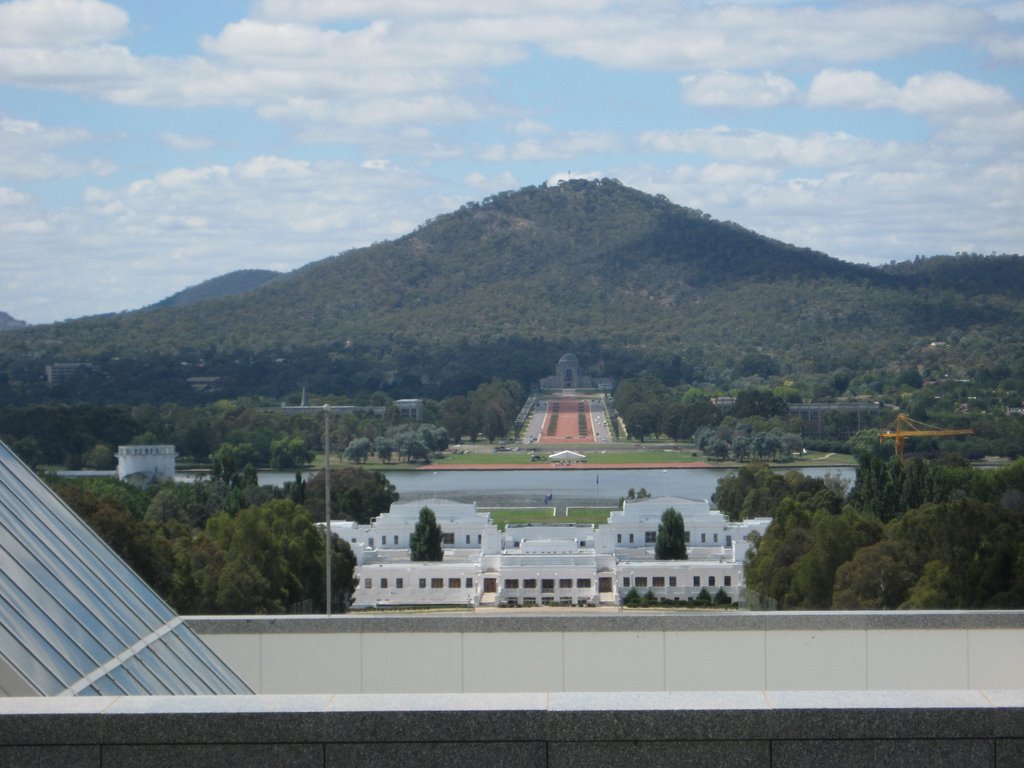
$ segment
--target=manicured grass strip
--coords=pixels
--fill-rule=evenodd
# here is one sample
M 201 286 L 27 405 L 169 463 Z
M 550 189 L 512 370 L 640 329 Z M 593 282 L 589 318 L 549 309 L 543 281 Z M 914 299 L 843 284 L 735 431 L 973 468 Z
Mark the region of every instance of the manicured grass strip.
M 510 524 L 550 523 L 555 521 L 552 507 L 546 508 L 507 508 L 501 509 L 483 508 L 479 510 L 489 513 L 492 520 L 502 531 Z
M 606 524 L 611 510 L 595 508 L 574 508 L 572 507 L 568 509 L 568 517 L 564 517 L 560 516 L 555 518 L 556 521 L 567 522 L 582 524 L 596 524 L 601 525 Z
M 586 465 L 616 464 L 650 464 L 703 461 L 703 457 L 694 455 L 689 452 L 655 450 L 649 451 L 616 451 L 612 449 L 604 453 L 591 452 L 586 445 L 575 445 L 568 441 L 566 445 L 553 446 L 537 452 L 542 461 L 532 461 L 530 451 L 514 451 L 491 453 L 471 453 L 451 455 L 434 463 L 455 465 L 468 464 L 518 465 L 537 465 L 548 464 L 547 455 L 566 448 L 576 449 L 588 457 Z
M 551 507 L 545 508 L 481 508 L 481 511 L 490 514 L 492 521 L 503 531 L 507 525 L 544 524 L 603 524 L 607 522 L 609 510 L 592 508 L 570 508 L 568 517 L 564 513 L 564 509 L 559 509 L 559 516 L 553 516 Z
M 530 452 L 515 452 L 509 451 L 494 453 L 471 453 L 451 455 L 432 463 L 439 464 L 462 465 L 536 465 L 543 462 L 532 462 Z M 546 462 L 546 453 L 542 454 Z

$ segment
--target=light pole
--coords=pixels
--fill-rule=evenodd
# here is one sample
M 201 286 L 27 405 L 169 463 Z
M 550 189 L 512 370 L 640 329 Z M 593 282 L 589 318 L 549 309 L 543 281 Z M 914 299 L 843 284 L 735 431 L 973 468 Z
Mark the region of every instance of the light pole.
M 329 418 L 332 407 L 325 403 L 323 407 L 324 419 L 324 438 L 325 458 L 324 462 L 325 486 L 325 570 L 326 588 L 325 592 L 326 602 L 326 615 L 330 617 L 332 608 L 332 545 L 331 518 L 330 466 Z
M 324 420 L 324 471 L 325 527 L 324 531 L 325 539 L 325 592 L 326 604 L 325 611 L 328 616 L 332 614 L 332 580 L 331 576 L 332 564 L 331 502 L 330 479 L 330 448 L 329 421 L 332 411 L 348 411 L 352 406 L 334 406 L 325 403 L 321 406 L 311 406 L 307 405 L 293 406 L 281 405 L 280 410 L 286 413 L 299 414 L 309 414 L 322 412 Z

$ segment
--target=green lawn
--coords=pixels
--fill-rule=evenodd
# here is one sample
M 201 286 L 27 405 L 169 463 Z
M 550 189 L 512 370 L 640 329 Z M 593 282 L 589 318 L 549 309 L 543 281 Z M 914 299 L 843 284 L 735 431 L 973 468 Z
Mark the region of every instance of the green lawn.
M 564 515 L 564 510 L 560 509 L 557 517 L 553 516 L 551 507 L 545 508 L 484 508 L 480 510 L 490 514 L 492 521 L 503 531 L 507 525 L 536 524 L 564 524 L 568 523 L 589 524 L 602 524 L 607 522 L 609 511 L 605 509 L 581 508 L 570 508 L 568 516 Z
M 738 467 L 743 465 L 733 461 L 709 461 L 703 456 L 691 450 L 660 449 L 655 447 L 644 449 L 623 449 L 614 447 L 578 446 L 565 446 L 587 456 L 585 466 L 599 468 L 604 465 L 626 465 L 649 466 L 677 462 L 706 462 L 712 466 L 726 468 Z M 445 454 L 444 458 L 433 461 L 434 465 L 455 467 L 473 465 L 480 465 L 496 467 L 535 468 L 551 466 L 546 457 L 557 448 L 552 446 L 544 450 L 538 450 L 537 455 L 542 457 L 540 461 L 532 461 L 532 454 L 528 451 L 482 452 L 470 452 L 462 454 Z M 772 465 L 782 471 L 817 466 L 856 465 L 855 459 L 847 454 L 810 452 L 790 462 L 777 462 Z M 369 461 L 359 466 L 385 471 L 390 470 L 419 469 L 425 465 L 419 463 L 413 464 L 396 462 L 385 464 Z M 319 453 L 315 456 L 312 469 L 323 469 L 323 454 Z M 332 455 L 332 467 L 353 466 L 349 462 L 339 461 L 336 455 Z
M 547 456 L 559 450 L 569 449 L 574 450 L 587 456 L 587 465 L 626 464 L 655 464 L 673 462 L 687 462 L 704 461 L 703 457 L 688 451 L 682 451 L 658 449 L 646 450 L 617 450 L 613 448 L 601 448 L 578 446 L 553 446 L 543 450 L 538 450 L 537 454 L 543 458 L 539 461 L 532 461 L 532 454 L 526 451 L 514 452 L 471 453 L 449 455 L 433 463 L 447 465 L 468 465 L 479 464 L 499 466 L 503 465 L 526 466 L 549 466 Z

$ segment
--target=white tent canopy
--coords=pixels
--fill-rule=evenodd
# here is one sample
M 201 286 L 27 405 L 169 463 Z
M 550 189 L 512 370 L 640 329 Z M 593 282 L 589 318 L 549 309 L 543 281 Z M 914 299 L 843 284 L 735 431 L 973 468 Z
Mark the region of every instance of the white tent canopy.
M 568 450 L 564 450 L 552 454 L 548 457 L 549 461 L 586 461 L 587 457 L 583 454 Z

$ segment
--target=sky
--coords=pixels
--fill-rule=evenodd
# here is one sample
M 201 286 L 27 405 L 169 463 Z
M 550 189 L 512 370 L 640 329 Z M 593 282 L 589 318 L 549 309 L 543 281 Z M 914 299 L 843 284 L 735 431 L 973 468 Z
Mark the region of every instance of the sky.
M 1024 253 L 1024 0 L 890 3 L 763 0 L 716 2 L 653 0 L 207 0 L 107 2 L 100 0 L 12 0 L 0 3 L 0 309 L 33 324 L 138 308 L 237 268 L 287 270 L 354 248 L 402 236 L 428 219 L 505 190 L 575 178 L 609 178 L 769 236 L 849 261 L 875 264 L 956 252 Z

